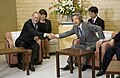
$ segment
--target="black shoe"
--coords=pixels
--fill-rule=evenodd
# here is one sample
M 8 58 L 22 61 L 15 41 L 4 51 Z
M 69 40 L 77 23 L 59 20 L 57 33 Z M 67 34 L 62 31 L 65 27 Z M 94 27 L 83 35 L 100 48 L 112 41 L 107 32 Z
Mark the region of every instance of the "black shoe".
M 120 78 L 120 74 L 117 74 L 119 75 L 115 78 Z
M 31 64 L 30 63 L 29 68 L 31 71 L 35 71 L 35 69 L 33 65 Z
M 102 68 L 96 75 L 98 77 L 99 76 L 103 76 L 101 75 L 105 74 L 105 72 Z
M 23 67 L 22 63 L 18 63 L 17 68 L 22 70 L 23 68 Z
M 75 66 L 78 66 L 78 63 L 75 63 Z
M 84 71 L 88 69 L 88 66 L 86 65 L 82 65 L 82 71 Z
M 66 70 L 70 70 L 70 65 L 66 65 L 65 67 L 59 69 Z M 74 71 L 74 66 L 73 69 Z

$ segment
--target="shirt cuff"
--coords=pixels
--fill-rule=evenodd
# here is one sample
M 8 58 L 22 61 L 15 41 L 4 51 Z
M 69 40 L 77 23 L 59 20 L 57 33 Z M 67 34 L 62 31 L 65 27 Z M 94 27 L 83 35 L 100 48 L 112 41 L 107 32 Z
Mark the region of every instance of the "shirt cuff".
M 104 41 L 104 39 L 100 39 L 99 41 Z
M 59 34 L 55 34 L 56 37 L 59 38 Z
M 44 37 L 48 36 L 46 35 L 48 34 L 44 33 Z

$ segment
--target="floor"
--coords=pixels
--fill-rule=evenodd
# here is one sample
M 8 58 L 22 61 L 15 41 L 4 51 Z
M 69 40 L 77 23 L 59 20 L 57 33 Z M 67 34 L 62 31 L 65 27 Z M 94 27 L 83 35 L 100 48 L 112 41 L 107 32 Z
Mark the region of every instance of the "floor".
M 29 74 L 27 77 L 26 72 L 23 71 L 16 68 L 17 67 L 10 68 L 6 62 L 5 60 L 5 56 L 3 55 L 1 55 L 0 58 L 0 78 L 57 78 L 56 75 L 56 69 L 55 65 L 56 61 L 55 59 L 56 59 L 55 55 L 51 55 L 50 59 L 44 59 L 44 61 L 42 65 L 36 65 L 35 67 L 36 71 L 35 72 L 31 72 L 30 70 L 30 76 Z M 60 78 L 78 78 L 77 72 L 77 68 L 76 66 L 73 74 L 68 73 L 70 72 L 68 71 L 62 71 L 61 69 L 61 73 L 60 71 L 61 74 Z M 92 78 L 91 75 L 91 69 L 87 69 L 86 71 L 82 72 L 83 78 Z M 61 65 L 59 66 L 64 67 L 62 66 L 66 65 L 67 56 L 61 55 L 60 54 L 60 59 Z M 100 77 L 96 77 L 99 78 L 105 78 L 105 75 L 104 75 Z M 96 73 L 98 72 L 96 69 Z

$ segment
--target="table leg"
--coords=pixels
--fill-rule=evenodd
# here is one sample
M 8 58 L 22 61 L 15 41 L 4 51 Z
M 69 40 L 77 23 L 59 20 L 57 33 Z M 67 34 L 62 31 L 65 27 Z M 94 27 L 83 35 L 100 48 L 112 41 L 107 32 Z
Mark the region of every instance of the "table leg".
M 95 78 L 95 56 L 93 52 L 92 57 L 92 78 Z
M 81 70 L 82 72 L 81 65 L 81 57 L 77 57 L 78 67 L 78 78 L 82 78 L 82 73 Z
M 106 78 L 110 78 L 110 77 L 109 73 L 106 73 Z
M 101 47 L 100 45 L 99 52 L 99 69 L 101 69 L 101 56 L 102 58 L 101 53 Z
M 23 71 L 25 71 L 25 52 L 23 52 L 22 55 L 22 61 L 23 67 Z
M 57 73 L 57 77 L 60 77 L 60 72 L 59 59 L 59 54 L 60 53 L 56 52 L 56 67 Z
M 70 73 L 73 73 L 73 57 L 72 56 L 68 56 L 70 57 Z
M 114 74 L 111 74 L 111 78 L 114 78 Z
M 29 72 L 29 65 L 28 56 L 28 52 L 29 51 L 25 52 L 26 60 L 26 69 L 27 75 L 31 74 Z

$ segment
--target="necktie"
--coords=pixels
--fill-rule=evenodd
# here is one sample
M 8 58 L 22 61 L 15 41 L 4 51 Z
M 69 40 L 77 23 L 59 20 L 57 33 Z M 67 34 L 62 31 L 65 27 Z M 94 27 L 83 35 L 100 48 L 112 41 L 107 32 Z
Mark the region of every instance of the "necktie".
M 92 24 L 94 24 L 94 20 L 92 20 Z
M 82 38 L 83 36 L 82 31 L 80 27 L 79 29 L 79 33 Z

